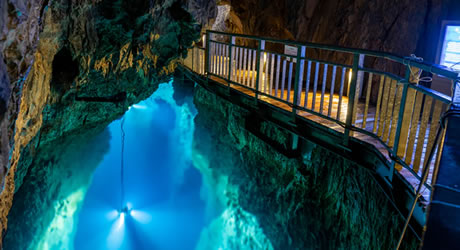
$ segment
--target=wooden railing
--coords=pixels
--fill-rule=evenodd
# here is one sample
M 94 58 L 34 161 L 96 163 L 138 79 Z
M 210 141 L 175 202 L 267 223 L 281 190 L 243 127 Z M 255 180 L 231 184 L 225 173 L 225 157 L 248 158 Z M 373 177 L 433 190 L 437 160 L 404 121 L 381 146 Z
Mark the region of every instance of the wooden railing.
M 347 146 L 351 136 L 374 144 L 382 153 L 388 152 L 387 157 L 392 167 L 398 169 L 414 185 L 418 186 L 423 168 L 430 168 L 429 179 L 425 185 L 429 190 L 431 180 L 436 174 L 436 169 L 442 150 L 444 133 L 439 143 L 435 144 L 436 133 L 440 127 L 440 120 L 443 113 L 447 111 L 452 102 L 452 93 L 443 94 L 422 83 L 431 80 L 426 77 L 420 78 L 422 72 L 445 82 L 458 82 L 458 74 L 454 72 L 436 65 L 425 63 L 415 58 L 404 58 L 386 53 L 316 44 L 287 41 L 236 34 L 208 31 L 202 48 L 197 46 L 190 50 L 184 65 L 196 73 L 207 77 L 223 80 L 230 88 L 236 88 L 260 101 L 265 101 L 299 116 L 313 116 L 316 121 L 343 133 L 343 144 Z M 429 158 L 431 149 L 434 150 L 433 158 Z M 393 168 L 387 178 L 391 181 Z

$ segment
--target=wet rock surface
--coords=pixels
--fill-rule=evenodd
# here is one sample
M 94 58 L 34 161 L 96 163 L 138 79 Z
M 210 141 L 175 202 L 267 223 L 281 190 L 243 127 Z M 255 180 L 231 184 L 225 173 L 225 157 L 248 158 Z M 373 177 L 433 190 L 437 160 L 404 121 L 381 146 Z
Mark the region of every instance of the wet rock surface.
M 3 189 L 0 198 L 0 225 L 3 234 L 7 227 L 7 216 L 13 201 L 13 194 L 23 188 L 19 197 L 27 197 L 28 189 L 36 188 L 37 183 L 29 178 L 46 179 L 47 171 L 38 171 L 42 167 L 51 171 L 53 154 L 47 151 L 74 135 L 101 128 L 124 113 L 128 106 L 149 96 L 174 70 L 174 61 L 198 38 L 194 21 L 182 7 L 182 1 L 203 29 L 217 27 L 223 31 L 385 51 L 405 55 L 414 53 L 434 62 L 441 20 L 454 18 L 460 11 L 460 5 L 456 0 L 390 1 L 383 0 L 369 1 L 356 0 L 348 2 L 329 0 L 288 1 L 240 0 L 224 1 L 180 0 L 80 0 L 6 0 L 0 2 L 0 178 Z M 211 135 L 223 141 L 222 145 L 237 161 L 230 163 L 239 166 L 230 170 L 229 165 L 217 162 L 220 156 L 216 155 L 214 169 L 220 173 L 236 172 L 237 180 L 231 181 L 240 187 L 242 195 L 238 197 L 238 203 L 257 216 L 264 231 L 275 248 L 352 247 L 391 245 L 399 231 L 394 228 L 399 222 L 387 220 L 396 217 L 382 199 L 364 203 L 366 197 L 382 197 L 363 170 L 319 147 L 313 147 L 307 162 L 303 159 L 287 159 L 241 128 L 243 111 L 224 103 L 209 99 L 203 91 L 198 91 L 197 104 L 210 115 L 201 112 L 196 122 L 212 129 Z M 230 5 L 224 18 L 218 16 L 218 6 Z M 211 126 L 211 113 L 225 122 L 217 126 Z M 277 140 L 284 141 L 283 132 L 278 132 Z M 347 61 L 332 54 L 333 59 Z M 285 231 L 278 234 L 280 224 Z M 261 196 L 260 201 L 248 198 Z
M 45 148 L 51 149 L 57 140 L 103 127 L 124 113 L 130 105 L 148 97 L 155 91 L 159 83 L 168 80 L 175 68 L 175 60 L 180 57 L 198 36 L 190 15 L 182 7 L 179 1 L 173 0 L 144 1 L 140 0 L 133 5 L 132 1 L 87 0 L 81 1 L 60 0 L 56 1 L 21 1 L 1 3 L 2 20 L 7 20 L 9 26 L 5 28 L 3 24 L 1 46 L 7 70 L 2 67 L 0 77 L 8 80 L 12 86 L 8 89 L 2 80 L 1 97 L 8 96 L 8 90 L 16 100 L 6 105 L 11 112 L 8 116 L 3 114 L 0 118 L 9 117 L 8 121 L 3 121 L 1 125 L 10 129 L 7 134 L 2 128 L 2 145 L 1 160 L 10 158 L 9 165 L 2 161 L 3 172 L 0 177 L 5 180 L 5 188 L 0 197 L 0 221 L 3 234 L 6 229 L 7 221 L 6 217 L 11 206 L 14 192 L 20 190 L 21 185 L 30 173 L 41 167 L 34 159 L 40 159 L 44 162 L 51 161 L 48 154 L 39 153 Z M 24 64 L 30 64 L 30 68 L 19 67 L 14 58 L 28 59 Z M 27 68 L 28 74 L 20 75 L 23 71 L 13 74 L 10 69 L 20 69 Z M 27 184 L 21 192 L 25 194 L 31 185 Z M 5 52 L 12 50 L 16 51 L 15 57 Z M 20 22 L 22 14 L 30 19 Z M 22 29 L 11 27 L 16 22 L 18 27 L 27 26 Z M 27 34 L 27 42 L 19 42 Z M 14 84 L 21 77 L 21 86 Z
M 31 166 L 20 189 L 15 195 L 12 209 L 8 216 L 11 220 L 8 225 L 8 229 L 3 241 L 3 249 L 73 249 L 73 238 L 78 220 L 78 213 L 82 206 L 86 192 L 89 187 L 95 169 L 99 165 L 109 148 L 110 134 L 108 130 L 93 129 L 82 134 L 78 134 L 59 139 L 47 145 L 41 146 L 36 153 L 36 155 L 30 163 Z
M 32 65 L 40 31 L 43 26 L 41 21 L 44 13 L 44 0 L 6 0 L 0 2 L 0 128 L 0 174 L 2 188 L 4 184 L 4 177 L 8 171 L 10 154 L 14 143 L 14 138 L 15 121 L 18 115 L 22 88 L 24 81 Z
M 199 113 L 195 119 L 194 152 L 208 155 L 210 170 L 216 182 L 223 176 L 228 177 L 228 186 L 235 186 L 238 194 L 236 203 L 243 209 L 255 216 L 268 240 L 275 249 L 391 249 L 395 247 L 403 222 L 371 175 L 366 170 L 326 149 L 309 142 L 305 141 L 300 157 L 288 158 L 260 139 L 244 129 L 246 120 L 247 111 L 224 100 L 202 88 L 196 87 L 194 101 Z M 278 133 L 271 133 L 273 140 L 286 144 L 289 133 L 268 123 L 263 126 Z M 417 247 L 417 241 L 408 236 L 402 248 L 413 249 Z M 222 159 L 231 159 L 231 161 L 222 161 Z

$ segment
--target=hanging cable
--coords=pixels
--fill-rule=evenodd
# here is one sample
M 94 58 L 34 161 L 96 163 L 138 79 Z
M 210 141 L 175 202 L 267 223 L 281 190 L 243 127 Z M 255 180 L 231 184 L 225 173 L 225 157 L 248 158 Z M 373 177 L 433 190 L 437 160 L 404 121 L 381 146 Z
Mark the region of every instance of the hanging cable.
M 124 127 L 125 117 L 123 117 L 121 123 L 120 127 L 121 131 L 121 164 L 120 171 L 121 191 L 121 198 L 120 211 L 123 211 L 125 206 L 125 196 L 124 177 L 124 150 L 125 138 L 125 134 Z

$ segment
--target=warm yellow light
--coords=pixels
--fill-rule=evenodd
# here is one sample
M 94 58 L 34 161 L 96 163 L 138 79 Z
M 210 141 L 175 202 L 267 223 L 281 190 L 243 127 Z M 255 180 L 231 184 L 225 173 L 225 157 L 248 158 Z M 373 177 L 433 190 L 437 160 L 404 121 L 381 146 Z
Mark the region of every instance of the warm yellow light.
M 350 70 L 349 75 L 349 80 L 348 78 L 349 81 L 349 85 L 351 83 L 352 77 L 352 70 Z

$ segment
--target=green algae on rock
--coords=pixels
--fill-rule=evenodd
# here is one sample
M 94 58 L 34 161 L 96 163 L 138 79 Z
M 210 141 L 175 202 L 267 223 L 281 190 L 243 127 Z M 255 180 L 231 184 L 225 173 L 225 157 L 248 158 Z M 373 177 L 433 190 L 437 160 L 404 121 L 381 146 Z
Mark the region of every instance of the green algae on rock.
M 302 141 L 300 155 L 287 157 L 259 138 L 245 129 L 249 111 L 237 106 L 198 86 L 195 91 L 195 105 L 199 111 L 195 119 L 195 135 L 194 150 L 208 156 L 209 166 L 216 180 L 224 176 L 228 177 L 228 187 L 234 186 L 238 191 L 238 204 L 245 211 L 255 216 L 264 234 L 275 249 L 392 249 L 395 245 L 403 222 L 367 169 L 359 166 L 326 149 L 307 141 Z M 266 134 L 274 141 L 288 143 L 289 133 L 266 121 L 263 130 L 279 132 Z M 409 249 L 416 248 L 417 242 L 414 237 L 407 237 L 403 247 Z M 232 159 L 226 161 L 220 159 Z
M 87 0 L 82 1 L 58 0 L 49 2 L 41 20 L 42 26 L 37 47 L 34 54 L 35 59 L 22 89 L 21 102 L 17 119 L 14 140 L 14 148 L 10 157 L 10 168 L 6 177 L 5 188 L 0 197 L 0 221 L 3 233 L 6 229 L 7 221 L 6 217 L 12 204 L 14 190 L 18 189 L 24 178 L 34 165 L 30 158 L 34 158 L 41 147 L 61 138 L 84 132 L 92 129 L 103 128 L 111 121 L 122 115 L 130 105 L 148 97 L 155 91 L 159 83 L 169 79 L 174 71 L 176 62 L 199 35 L 190 15 L 184 10 L 179 0 L 140 0 L 135 2 L 147 6 L 139 12 L 129 7 L 133 1 Z M 182 15 L 176 16 L 177 11 Z

